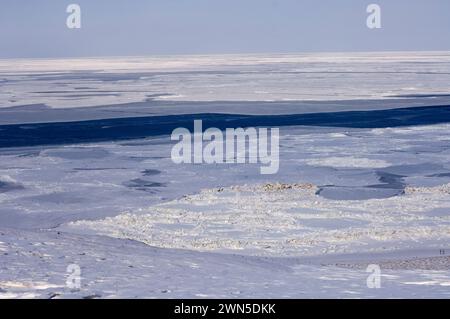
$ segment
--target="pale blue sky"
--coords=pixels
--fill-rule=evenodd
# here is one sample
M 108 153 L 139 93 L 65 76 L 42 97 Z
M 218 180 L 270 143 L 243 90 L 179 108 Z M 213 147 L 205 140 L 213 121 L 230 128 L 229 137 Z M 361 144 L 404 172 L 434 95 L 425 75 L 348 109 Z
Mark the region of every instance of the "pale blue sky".
M 56 0 L 0 0 L 0 57 L 60 57 L 172 54 L 245 53 L 341 51 L 426 50 L 450 50 L 450 0 L 444 0 L 270 0 Z M 366 6 L 371 3 L 379 3 L 382 9 L 382 29 L 372 31 L 366 27 Z M 72 31 L 66 27 L 66 6 L 76 2 L 82 7 L 82 29 Z

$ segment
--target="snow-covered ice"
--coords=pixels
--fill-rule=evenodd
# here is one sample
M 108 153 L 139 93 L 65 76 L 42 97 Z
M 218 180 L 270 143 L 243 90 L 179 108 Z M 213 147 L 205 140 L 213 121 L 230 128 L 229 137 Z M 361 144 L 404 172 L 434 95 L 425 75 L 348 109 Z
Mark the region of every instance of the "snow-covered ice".
M 436 124 L 406 125 L 409 116 L 398 117 L 399 125 L 389 127 L 286 125 L 280 128 L 280 172 L 274 176 L 259 175 L 259 164 L 221 165 L 175 165 L 170 158 L 172 143 L 167 135 L 130 140 L 114 140 L 0 149 L 0 298 L 65 298 L 168 297 L 191 298 L 216 297 L 232 298 L 371 297 L 450 297 L 450 151 L 449 124 L 444 120 Z M 399 53 L 183 57 L 0 61 L 0 124 L 14 124 L 79 120 L 133 116 L 209 113 L 236 114 L 299 114 L 440 105 L 450 105 L 450 53 Z M 370 263 L 381 266 L 381 289 L 368 289 L 366 268 Z M 72 289 L 66 286 L 67 267 L 72 264 L 81 266 L 81 289 Z M 33 130 L 33 124 L 21 128 Z
M 1 194 L 2 254 L 1 288 L 5 297 L 131 297 L 135 296 L 158 297 L 352 297 L 448 296 L 449 268 L 412 270 L 403 266 L 383 270 L 385 289 L 375 291 L 366 287 L 367 273 L 361 263 L 390 261 L 389 265 L 415 257 L 432 258 L 448 247 L 450 232 L 450 211 L 448 148 L 442 148 L 449 125 L 389 129 L 357 129 L 345 130 L 284 128 L 281 140 L 283 168 L 276 178 L 258 175 L 258 168 L 251 165 L 215 167 L 196 165 L 181 168 L 169 161 L 170 145 L 163 137 L 127 142 L 9 150 L 2 153 L 2 182 L 6 185 L 20 185 L 20 189 L 4 189 Z M 64 286 L 67 266 L 71 263 L 81 264 L 83 271 L 83 289 L 74 292 Z M 330 152 L 337 158 L 345 158 L 346 165 L 322 162 L 316 166 L 309 159 L 326 158 Z M 368 191 L 368 199 L 348 200 L 338 189 L 346 189 L 353 195 Z M 364 165 L 351 159 L 368 158 L 385 161 L 385 165 Z M 408 151 L 427 147 L 430 152 L 414 158 Z M 399 181 L 383 180 L 383 173 L 398 176 Z M 323 194 L 323 190 L 340 194 L 337 200 Z M 384 183 L 395 190 L 374 187 Z M 199 280 L 207 274 L 214 283 Z M 365 147 L 354 148 L 363 139 Z
M 304 100 L 315 101 L 378 99 L 389 97 L 404 97 L 449 95 L 450 57 L 449 52 L 381 52 L 377 53 L 333 53 L 307 54 L 179 56 L 74 59 L 0 60 L 0 83 L 3 89 L 0 93 L 0 107 L 18 106 L 32 104 L 44 104 L 54 108 L 65 108 L 129 103 L 150 100 L 173 101 L 292 101 Z

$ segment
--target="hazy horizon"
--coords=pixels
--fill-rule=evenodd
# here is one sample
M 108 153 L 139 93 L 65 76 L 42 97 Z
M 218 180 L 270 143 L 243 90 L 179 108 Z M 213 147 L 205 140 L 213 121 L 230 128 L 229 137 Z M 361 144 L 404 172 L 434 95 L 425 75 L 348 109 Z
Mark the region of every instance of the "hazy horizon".
M 0 6 L 0 58 L 58 58 L 183 55 L 242 54 L 284 54 L 307 53 L 416 51 L 450 51 L 450 21 L 448 17 L 450 2 L 445 0 L 422 1 L 354 0 L 339 2 L 330 0 L 316 1 L 273 0 L 219 1 L 194 0 L 152 1 L 137 0 L 127 4 L 117 0 L 75 0 L 71 1 L 43 0 L 39 2 L 4 0 Z M 81 29 L 70 29 L 66 26 L 67 6 L 72 3 L 80 4 L 81 10 Z M 380 4 L 381 10 L 381 29 L 369 29 L 366 24 L 367 6 L 372 3 Z
M 280 56 L 287 55 L 302 55 L 339 54 L 368 54 L 372 53 L 376 54 L 389 53 L 450 53 L 450 49 L 448 50 L 384 50 L 362 51 L 317 51 L 313 52 L 303 51 L 281 52 L 250 52 L 222 53 L 218 52 L 210 53 L 184 53 L 164 54 L 120 55 L 74 56 L 39 57 L 0 57 L 0 60 L 67 60 L 88 59 L 111 58 L 111 59 L 118 58 L 143 58 L 166 57 L 200 56 L 237 56 L 280 55 Z

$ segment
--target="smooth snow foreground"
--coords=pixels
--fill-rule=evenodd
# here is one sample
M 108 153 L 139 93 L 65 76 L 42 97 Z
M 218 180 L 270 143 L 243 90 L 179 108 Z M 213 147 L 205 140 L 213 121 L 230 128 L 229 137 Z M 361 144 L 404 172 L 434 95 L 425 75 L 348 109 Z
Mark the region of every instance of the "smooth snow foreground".
M 0 233 L 0 252 L 8 251 L 8 255 L 2 256 L 3 263 L 0 273 L 0 298 L 114 298 L 118 297 L 181 298 L 251 298 L 255 297 L 264 298 L 322 297 L 329 298 L 344 297 L 348 298 L 367 297 L 438 297 L 449 298 L 450 277 L 447 258 L 447 270 L 413 269 L 382 269 L 381 289 L 369 289 L 366 284 L 367 274 L 364 267 L 353 269 L 346 265 L 340 266 L 328 265 L 320 260 L 303 261 L 295 259 L 271 258 L 263 258 L 224 254 L 200 253 L 191 251 L 153 248 L 133 242 L 99 237 L 81 236 L 52 232 L 21 232 L 3 229 Z M 81 266 L 81 289 L 70 289 L 66 287 L 66 268 L 70 262 Z M 423 257 L 417 262 L 424 264 L 428 258 Z M 426 252 L 417 251 L 417 255 L 426 256 Z

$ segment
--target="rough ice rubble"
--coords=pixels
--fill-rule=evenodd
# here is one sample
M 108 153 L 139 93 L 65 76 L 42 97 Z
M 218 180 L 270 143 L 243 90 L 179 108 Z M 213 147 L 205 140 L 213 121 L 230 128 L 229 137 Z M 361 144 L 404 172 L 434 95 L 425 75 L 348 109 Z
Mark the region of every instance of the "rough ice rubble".
M 427 242 L 430 247 L 439 247 L 450 240 L 450 216 L 430 216 L 426 213 L 437 208 L 450 209 L 449 185 L 427 188 L 411 188 L 405 195 L 383 199 L 343 201 L 325 199 L 316 195 L 317 189 L 309 184 L 290 186 L 280 185 L 244 186 L 205 190 L 195 195 L 187 196 L 181 199 L 98 221 L 79 221 L 68 224 L 69 229 L 82 231 L 87 228 L 94 232 L 114 237 L 137 240 L 156 247 L 189 249 L 203 251 L 238 251 L 243 254 L 263 256 L 305 256 L 335 253 L 380 252 L 420 247 L 420 242 Z

